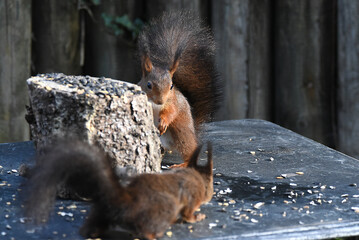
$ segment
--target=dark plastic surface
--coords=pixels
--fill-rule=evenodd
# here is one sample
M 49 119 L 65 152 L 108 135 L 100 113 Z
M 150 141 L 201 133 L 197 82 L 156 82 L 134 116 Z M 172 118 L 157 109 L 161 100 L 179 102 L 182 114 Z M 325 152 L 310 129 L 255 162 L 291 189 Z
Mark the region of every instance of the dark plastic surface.
M 162 239 L 313 239 L 318 239 L 359 235 L 359 192 L 357 184 L 359 185 L 359 161 L 269 122 L 258 120 L 238 120 L 212 123 L 206 126 L 206 132 L 203 137 L 203 143 L 210 139 L 213 143 L 215 175 L 214 180 L 216 193 L 210 203 L 202 206 L 200 211 L 208 216 L 204 221 L 194 224 L 173 224 Z M 78 230 L 89 210 L 90 203 L 58 200 L 49 223 L 40 227 L 29 226 L 23 223 L 26 219 L 21 218 L 21 201 L 19 197 L 19 190 L 24 179 L 15 172 L 21 163 L 33 161 L 34 149 L 31 141 L 19 143 L 0 144 L 0 214 L 0 239 L 81 239 Z M 167 155 L 163 162 L 164 166 L 181 161 L 174 155 Z M 135 239 L 125 234 L 112 233 L 110 237 L 120 239 Z

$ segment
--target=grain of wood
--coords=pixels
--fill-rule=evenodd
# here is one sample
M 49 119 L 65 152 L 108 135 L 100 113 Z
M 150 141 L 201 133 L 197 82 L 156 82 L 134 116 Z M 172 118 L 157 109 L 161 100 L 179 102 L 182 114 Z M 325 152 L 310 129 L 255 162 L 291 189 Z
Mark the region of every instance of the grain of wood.
M 136 59 L 135 52 L 135 42 L 131 42 L 130 38 L 127 40 L 122 36 L 116 36 L 113 31 L 105 25 L 102 15 L 104 13 L 112 17 L 120 17 L 127 14 L 132 21 L 136 18 L 141 16 L 143 12 L 143 5 L 142 1 L 136 0 L 126 1 L 128 0 L 108 0 L 102 1 L 100 5 L 91 7 L 92 15 L 86 14 L 85 23 L 86 28 L 85 35 L 86 42 L 85 44 L 86 54 L 84 70 L 85 70 L 86 74 L 99 77 L 104 76 L 116 79 L 125 79 L 129 82 L 135 83 L 139 82 L 141 75 L 140 61 Z
M 223 106 L 218 115 L 218 119 L 260 118 L 265 119 L 271 119 L 271 54 L 270 50 L 271 44 L 271 5 L 269 1 L 256 1 L 241 0 L 231 1 L 227 0 L 225 1 L 213 1 L 212 14 L 212 25 L 217 47 L 217 62 L 222 78 L 225 82 L 225 94 Z
M 359 159 L 359 121 L 359 103 L 358 99 L 359 93 L 359 26 L 358 18 L 359 14 L 359 1 L 352 1 L 338 0 L 338 31 L 337 35 L 338 39 L 338 86 L 337 90 L 338 112 L 338 149 L 343 152 Z
M 0 1 L 0 54 L 1 52 L 0 62 L 0 142 L 7 142 L 24 141 L 29 139 L 29 129 L 24 117 L 26 111 L 25 106 L 28 102 L 26 84 L 25 80 L 31 75 L 30 69 L 31 63 L 31 13 L 32 5 L 31 1 L 21 0 L 15 0 L 13 1 Z
M 81 47 L 80 13 L 78 9 L 78 0 L 57 1 L 35 0 L 33 2 L 34 8 L 33 17 L 34 21 L 33 34 L 33 63 L 35 73 L 48 72 L 61 72 L 67 74 L 79 74 L 82 72 L 80 58 L 82 48 Z
M 303 1 L 287 0 L 275 2 L 275 68 L 275 122 L 298 133 L 330 146 L 334 146 L 335 132 L 335 99 L 334 95 L 335 85 L 335 2 L 322 0 L 314 1 L 307 0 Z

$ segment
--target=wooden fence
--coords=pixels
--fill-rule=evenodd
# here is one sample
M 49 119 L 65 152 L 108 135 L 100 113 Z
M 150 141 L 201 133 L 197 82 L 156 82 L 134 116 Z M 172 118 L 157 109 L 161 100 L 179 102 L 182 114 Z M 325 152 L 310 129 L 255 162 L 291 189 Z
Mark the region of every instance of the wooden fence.
M 0 8 L 0 142 L 20 141 L 29 139 L 29 132 L 24 117 L 27 98 L 26 79 L 33 74 L 48 72 L 62 72 L 66 74 L 79 74 L 109 77 L 136 83 L 140 76 L 140 70 L 134 54 L 135 50 L 135 43 L 124 36 L 116 36 L 106 22 L 104 16 L 122 16 L 126 13 L 132 21 L 138 17 L 145 22 L 166 10 L 190 9 L 201 17 L 212 28 L 217 45 L 217 63 L 225 85 L 225 98 L 217 120 L 249 118 L 258 118 L 272 121 L 322 143 L 359 158 L 359 75 L 359 1 L 355 0 L 178 0 L 74 0 L 59 1 L 39 0 L 1 0 Z

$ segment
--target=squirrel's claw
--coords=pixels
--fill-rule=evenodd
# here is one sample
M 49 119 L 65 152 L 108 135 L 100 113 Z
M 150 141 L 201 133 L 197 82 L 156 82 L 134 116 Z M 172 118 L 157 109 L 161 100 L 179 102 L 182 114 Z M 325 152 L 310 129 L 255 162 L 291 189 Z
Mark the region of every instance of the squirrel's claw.
M 162 117 L 159 121 L 158 130 L 159 128 L 160 134 L 161 135 L 163 135 L 166 131 L 168 127 L 168 125 L 163 119 Z
M 184 168 L 188 166 L 188 163 L 182 163 L 180 164 L 175 164 L 170 166 L 170 168 Z

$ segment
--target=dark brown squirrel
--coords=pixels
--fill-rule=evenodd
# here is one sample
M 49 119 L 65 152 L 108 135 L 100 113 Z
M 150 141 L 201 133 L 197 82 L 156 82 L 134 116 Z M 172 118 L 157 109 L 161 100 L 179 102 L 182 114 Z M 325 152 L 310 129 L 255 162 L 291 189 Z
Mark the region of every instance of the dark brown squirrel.
M 198 136 L 201 124 L 212 119 L 222 97 L 222 87 L 215 67 L 214 58 L 215 47 L 213 39 L 208 28 L 202 26 L 200 20 L 189 12 L 169 12 L 149 23 L 139 35 L 138 44 L 138 54 L 141 59 L 142 77 L 139 84 L 152 103 L 155 124 L 157 125 L 161 135 L 161 141 L 165 148 L 178 150 L 185 162 L 178 165 L 172 167 L 184 167 L 188 165 L 191 156 L 198 144 Z
M 89 215 L 79 233 L 85 237 L 100 237 L 113 227 L 118 227 L 139 237 L 149 239 L 161 237 L 169 226 L 177 220 L 180 215 L 185 222 L 196 222 L 204 219 L 205 215 L 201 213 L 194 214 L 195 210 L 202 204 L 211 200 L 213 194 L 212 155 L 212 147 L 208 142 L 208 162 L 203 167 L 197 164 L 201 147 L 196 148 L 188 163 L 188 167 L 169 170 L 164 173 L 152 174 L 142 174 L 135 176 L 124 186 L 120 184 L 120 180 L 111 166 L 111 159 L 97 147 L 79 141 L 61 142 L 49 149 L 41 156 L 42 160 L 38 161 L 42 163 L 35 166 L 31 176 L 26 185 L 25 192 L 25 214 L 37 223 L 46 221 L 55 200 L 58 183 L 64 183 L 81 196 L 92 200 L 92 207 Z

